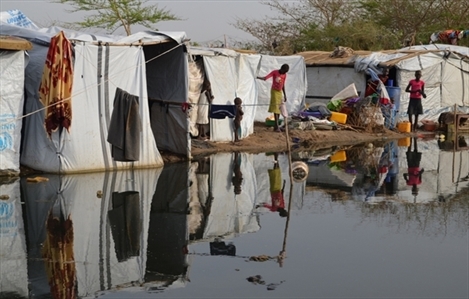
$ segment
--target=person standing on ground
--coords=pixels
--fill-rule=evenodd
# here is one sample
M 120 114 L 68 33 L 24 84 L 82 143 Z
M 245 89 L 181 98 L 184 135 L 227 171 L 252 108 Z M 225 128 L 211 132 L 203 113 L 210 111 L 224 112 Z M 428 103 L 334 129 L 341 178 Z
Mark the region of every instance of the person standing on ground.
M 422 97 L 426 99 L 426 95 L 424 91 L 424 86 L 425 84 L 423 80 L 421 80 L 422 74 L 420 70 L 415 72 L 415 79 L 410 80 L 405 90 L 405 91 L 410 93 L 410 98 L 407 112 L 409 119 L 410 124 L 411 122 L 411 131 L 415 132 L 417 128 L 418 120 L 418 115 L 423 114 Z M 412 115 L 414 115 L 415 119 L 412 123 Z
M 207 74 L 205 74 L 200 97 L 199 100 L 198 114 L 197 118 L 197 122 L 199 133 L 198 138 L 204 140 L 209 137 L 206 131 L 205 132 L 206 127 L 209 123 L 209 107 L 212 103 L 214 96 L 212 93 L 211 84 L 207 77 Z
M 281 132 L 279 125 L 280 107 L 281 103 L 287 101 L 286 93 L 285 88 L 286 75 L 289 70 L 289 64 L 283 64 L 280 69 L 271 71 L 269 74 L 263 77 L 258 77 L 256 78 L 264 81 L 272 77 L 271 97 L 268 112 L 273 113 L 275 120 L 274 131 Z
M 234 136 L 235 136 L 234 140 L 235 142 L 239 142 L 239 138 L 241 125 L 241 121 L 243 118 L 244 113 L 242 109 L 242 100 L 238 97 L 237 96 L 234 100 L 236 111 L 234 119 Z

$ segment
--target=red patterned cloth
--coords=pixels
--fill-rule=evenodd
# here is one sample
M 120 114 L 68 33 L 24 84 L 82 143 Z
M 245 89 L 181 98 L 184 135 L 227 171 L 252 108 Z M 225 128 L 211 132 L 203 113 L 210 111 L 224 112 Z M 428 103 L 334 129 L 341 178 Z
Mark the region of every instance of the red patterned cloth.
M 40 100 L 46 108 L 45 124 L 45 128 L 49 136 L 61 126 L 70 131 L 72 114 L 71 107 L 71 98 L 73 78 L 73 60 L 72 45 L 62 31 L 55 35 L 51 40 L 43 72 L 41 83 L 39 90 L 40 96 Z

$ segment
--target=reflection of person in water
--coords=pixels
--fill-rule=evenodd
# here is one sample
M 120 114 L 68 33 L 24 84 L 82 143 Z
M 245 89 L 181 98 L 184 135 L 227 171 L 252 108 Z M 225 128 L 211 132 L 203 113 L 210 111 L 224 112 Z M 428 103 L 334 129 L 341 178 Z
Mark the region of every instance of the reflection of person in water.
M 271 200 L 271 204 L 264 203 L 263 206 L 274 212 L 278 212 L 281 217 L 286 217 L 288 213 L 285 209 L 284 193 L 285 183 L 285 179 L 282 186 L 282 178 L 281 171 L 279 167 L 278 158 L 278 153 L 275 153 L 275 159 L 273 168 L 268 170 L 270 186 Z
M 408 172 L 403 174 L 405 180 L 408 186 L 412 186 L 412 194 L 417 195 L 419 190 L 417 186 L 421 184 L 422 180 L 422 174 L 425 170 L 420 168 L 420 164 L 422 153 L 418 151 L 417 142 L 417 138 L 413 138 L 414 147 L 413 151 L 411 150 L 412 146 L 412 139 L 410 144 L 406 153 L 408 168 Z
M 234 155 L 234 166 L 233 170 L 234 176 L 232 177 L 232 181 L 234 188 L 234 192 L 236 195 L 241 194 L 241 187 L 243 180 L 243 178 L 241 170 L 241 157 L 239 154 L 239 152 L 235 152 Z
M 398 166 L 397 160 L 398 156 L 397 151 L 397 147 L 396 140 L 388 143 L 384 146 L 384 150 L 380 160 L 380 164 L 379 171 L 380 175 L 385 175 L 385 176 L 380 192 L 385 194 L 392 195 L 396 194 L 398 182 L 397 181 L 397 175 L 399 170 L 397 164 Z

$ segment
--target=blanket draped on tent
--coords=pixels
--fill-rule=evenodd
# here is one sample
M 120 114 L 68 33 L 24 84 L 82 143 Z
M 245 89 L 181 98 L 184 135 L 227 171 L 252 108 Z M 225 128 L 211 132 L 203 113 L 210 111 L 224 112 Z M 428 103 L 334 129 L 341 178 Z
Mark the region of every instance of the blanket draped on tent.
M 109 128 L 107 141 L 112 145 L 112 156 L 115 161 L 129 162 L 134 161 L 138 161 L 140 156 L 140 132 L 142 131 L 141 118 L 139 111 L 139 98 L 117 87 L 114 101 L 114 105 L 111 117 Z
M 73 81 L 73 75 L 72 46 L 70 42 L 65 36 L 62 30 L 58 34 L 52 37 L 47 55 L 39 90 L 40 96 L 40 100 L 46 108 L 45 128 L 49 136 L 61 126 L 70 131 L 72 114 L 71 107 L 71 97 Z

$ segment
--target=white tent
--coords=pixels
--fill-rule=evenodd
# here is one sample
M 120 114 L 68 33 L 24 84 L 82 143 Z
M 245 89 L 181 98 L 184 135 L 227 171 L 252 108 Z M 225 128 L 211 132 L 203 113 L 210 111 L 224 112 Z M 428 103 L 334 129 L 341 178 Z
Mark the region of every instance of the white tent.
M 308 80 L 308 91 L 307 98 L 322 99 L 329 99 L 336 93 L 354 82 L 358 91 L 362 91 L 362 97 L 366 87 L 366 79 L 365 70 L 370 67 L 375 69 L 385 67 L 390 68 L 394 87 L 400 87 L 400 97 L 399 118 L 406 118 L 406 109 L 409 99 L 409 94 L 404 92 L 409 80 L 414 78 L 414 71 L 422 70 L 427 98 L 423 101 L 424 113 L 422 118 L 436 120 L 441 112 L 451 111 L 456 103 L 467 114 L 469 102 L 469 47 L 455 46 L 434 44 L 430 45 L 415 46 L 398 50 L 388 50 L 379 52 L 361 51 L 356 51 L 352 56 L 339 58 L 331 58 L 329 52 L 304 52 L 299 54 L 305 58 Z
M 257 80 L 256 77 L 267 75 L 271 70 L 279 69 L 282 64 L 289 64 L 290 70 L 287 75 L 286 86 L 287 100 L 287 110 L 294 113 L 303 107 L 307 88 L 306 75 L 306 70 L 303 57 L 295 55 L 289 56 L 275 56 L 241 53 L 233 50 L 221 48 L 208 48 L 190 47 L 188 52 L 192 55 L 199 55 L 203 57 L 205 71 L 211 83 L 214 96 L 213 104 L 226 105 L 234 105 L 234 97 L 240 97 L 243 101 L 244 116 L 241 125 L 241 133 L 240 138 L 244 138 L 253 133 L 253 126 L 255 121 L 263 121 L 270 115 L 267 111 L 270 100 L 270 81 Z M 211 141 L 233 141 L 234 132 L 232 119 L 211 119 L 210 120 Z
M 74 43 L 74 70 L 72 98 L 72 120 L 70 132 L 59 130 L 49 138 L 44 129 L 44 111 L 39 99 L 38 89 L 41 78 L 50 39 L 62 29 L 54 28 L 35 30 L 2 23 L 0 34 L 21 37 L 31 41 L 34 46 L 31 52 L 25 80 L 26 97 L 25 112 L 32 114 L 24 120 L 23 150 L 21 154 L 21 163 L 35 169 L 53 173 L 68 173 L 101 170 L 162 166 L 163 162 L 158 149 L 190 156 L 190 142 L 187 117 L 182 104 L 187 100 L 187 56 L 184 49 L 185 32 L 166 33 L 156 32 L 141 32 L 128 37 L 110 36 L 100 36 L 67 30 L 63 30 L 67 38 Z M 107 139 L 115 92 L 118 88 L 138 97 L 141 127 L 139 160 L 134 162 L 117 162 L 111 156 L 111 147 Z
M 0 44 L 0 93 L 1 97 L 0 104 L 0 173 L 19 173 L 20 169 L 20 153 L 21 135 L 24 98 L 24 75 L 26 66 L 28 62 L 28 57 L 25 50 L 30 49 L 32 44 L 24 40 L 23 50 L 4 50 L 4 45 Z M 16 43 L 22 43 L 17 40 Z
M 0 184 L 0 195 L 9 197 L 8 199 L 0 201 L 0 297 L 15 297 L 28 298 L 28 280 L 27 257 L 26 240 L 21 202 L 20 189 L 20 182 L 17 178 L 12 181 Z

